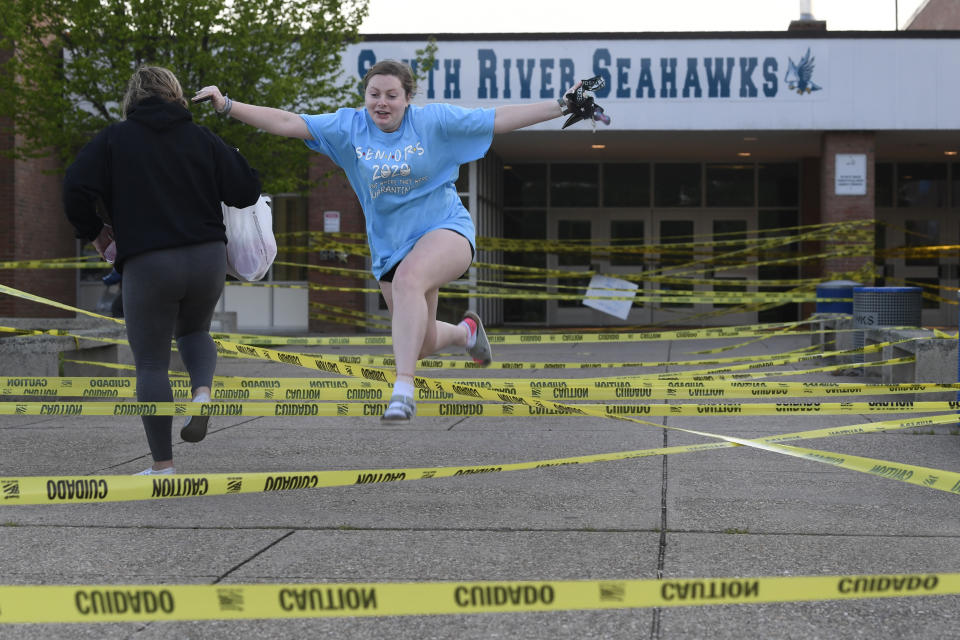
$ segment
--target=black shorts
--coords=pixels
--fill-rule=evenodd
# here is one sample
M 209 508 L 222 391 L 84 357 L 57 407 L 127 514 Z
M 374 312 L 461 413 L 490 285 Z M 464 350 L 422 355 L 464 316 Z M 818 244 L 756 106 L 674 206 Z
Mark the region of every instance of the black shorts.
M 381 282 L 388 282 L 392 283 L 397 269 L 402 261 L 402 260 L 381 276 L 379 280 Z M 475 256 L 475 252 L 472 244 L 470 244 L 471 250 L 471 264 Z M 463 236 L 457 231 L 450 229 L 459 235 Z M 469 272 L 465 272 L 464 276 L 465 274 Z

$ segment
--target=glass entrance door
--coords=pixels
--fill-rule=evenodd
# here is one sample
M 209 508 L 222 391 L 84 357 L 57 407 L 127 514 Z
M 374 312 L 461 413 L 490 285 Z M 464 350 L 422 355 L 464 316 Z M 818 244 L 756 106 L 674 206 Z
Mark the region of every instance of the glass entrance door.
M 545 215 L 545 235 L 549 240 L 581 244 L 549 256 L 547 267 L 573 272 L 548 278 L 548 285 L 571 287 L 557 291 L 569 297 L 546 301 L 546 323 L 557 326 L 680 325 L 733 325 L 775 320 L 768 316 L 790 305 L 744 303 L 743 296 L 718 299 L 712 292 L 742 293 L 787 286 L 782 282 L 797 278 L 797 265 L 781 266 L 798 253 L 795 247 L 777 245 L 777 254 L 745 251 L 753 239 L 799 226 L 799 164 L 666 162 L 589 165 L 548 164 L 541 167 L 538 179 L 511 178 L 536 190 L 539 198 L 515 202 L 518 209 L 536 208 Z M 671 300 L 635 300 L 626 321 L 583 306 L 582 297 L 590 278 L 576 273 L 590 271 L 638 282 L 641 294 L 672 293 Z M 759 286 L 760 278 L 779 281 L 776 286 Z M 769 263 L 758 267 L 760 259 Z
M 703 295 L 715 291 L 756 291 L 746 282 L 757 279 L 757 269 L 739 250 L 744 247 L 738 243 L 757 228 L 754 211 L 642 211 L 610 208 L 598 209 L 568 210 L 550 215 L 548 225 L 549 239 L 564 244 L 566 250 L 550 255 L 547 267 L 575 273 L 569 276 L 549 278 L 550 285 L 559 285 L 557 292 L 571 297 L 567 299 L 552 299 L 547 304 L 548 322 L 555 326 L 613 326 L 658 324 L 669 325 L 726 325 L 755 323 L 756 311 L 739 309 L 740 303 L 734 296 L 728 303 L 705 299 Z M 671 294 L 675 297 L 690 296 L 690 300 L 653 301 L 635 300 L 626 321 L 583 305 L 581 297 L 589 283 L 589 276 L 577 277 L 575 271 L 590 271 L 639 284 L 638 295 Z
M 756 323 L 756 311 L 742 308 L 743 304 L 736 293 L 757 290 L 748 283 L 757 279 L 757 268 L 752 263 L 756 259 L 743 251 L 747 234 L 756 230 L 756 213 L 752 210 L 741 211 L 699 210 L 694 211 L 671 210 L 653 212 L 651 223 L 658 252 L 650 254 L 648 265 L 650 291 L 678 298 L 689 297 L 689 301 L 677 300 L 657 302 L 653 306 L 651 320 L 654 324 L 677 325 L 731 325 Z M 733 294 L 722 302 L 711 298 L 711 292 L 723 292 Z
M 883 256 L 883 283 L 887 286 L 920 286 L 925 291 L 921 321 L 926 326 L 956 327 L 958 322 L 957 288 L 960 284 L 955 251 L 935 251 L 933 247 L 960 244 L 960 225 L 956 213 L 943 210 L 900 210 L 878 212 L 878 217 L 883 223 L 879 250 Z
M 583 296 L 590 282 L 590 276 L 577 277 L 575 273 L 593 271 L 613 278 L 626 274 L 634 275 L 644 270 L 644 253 L 632 249 L 642 249 L 645 241 L 644 232 L 648 225 L 649 214 L 635 212 L 614 214 L 611 210 L 591 209 L 559 211 L 551 216 L 548 226 L 549 240 L 561 243 L 563 248 L 549 257 L 547 267 L 573 273 L 564 277 L 552 277 L 547 280 L 562 297 L 551 299 L 547 305 L 548 323 L 553 326 L 618 326 L 647 324 L 649 320 L 649 307 L 635 302 L 625 320 L 583 305 Z M 611 245 L 624 247 L 624 253 L 608 251 Z

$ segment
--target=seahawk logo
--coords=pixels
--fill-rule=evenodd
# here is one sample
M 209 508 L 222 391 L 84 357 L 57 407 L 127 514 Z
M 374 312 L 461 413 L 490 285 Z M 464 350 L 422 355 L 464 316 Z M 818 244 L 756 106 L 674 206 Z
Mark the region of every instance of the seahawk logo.
M 784 80 L 787 84 L 790 90 L 794 90 L 800 95 L 814 91 L 822 90 L 820 86 L 812 82 L 812 78 L 814 67 L 814 59 L 811 55 L 809 47 L 805 54 L 800 60 L 798 64 L 793 63 L 792 58 L 788 58 L 789 64 Z

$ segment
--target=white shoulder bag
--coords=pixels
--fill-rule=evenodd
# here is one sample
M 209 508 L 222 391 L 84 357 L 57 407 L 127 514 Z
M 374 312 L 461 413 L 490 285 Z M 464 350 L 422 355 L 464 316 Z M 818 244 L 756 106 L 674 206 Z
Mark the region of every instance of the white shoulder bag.
M 227 273 L 241 280 L 248 281 L 256 281 L 265 277 L 277 254 L 277 247 L 272 228 L 271 198 L 262 194 L 254 206 L 238 209 L 222 203 L 223 219 L 226 230 Z

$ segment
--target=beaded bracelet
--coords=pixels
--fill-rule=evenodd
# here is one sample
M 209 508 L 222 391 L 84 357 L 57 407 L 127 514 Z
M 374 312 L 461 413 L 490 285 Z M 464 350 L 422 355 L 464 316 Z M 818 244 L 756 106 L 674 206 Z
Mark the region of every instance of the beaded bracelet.
M 223 109 L 218 111 L 217 113 L 224 116 L 229 116 L 230 111 L 232 108 L 233 101 L 229 97 L 225 95 L 225 105 Z

